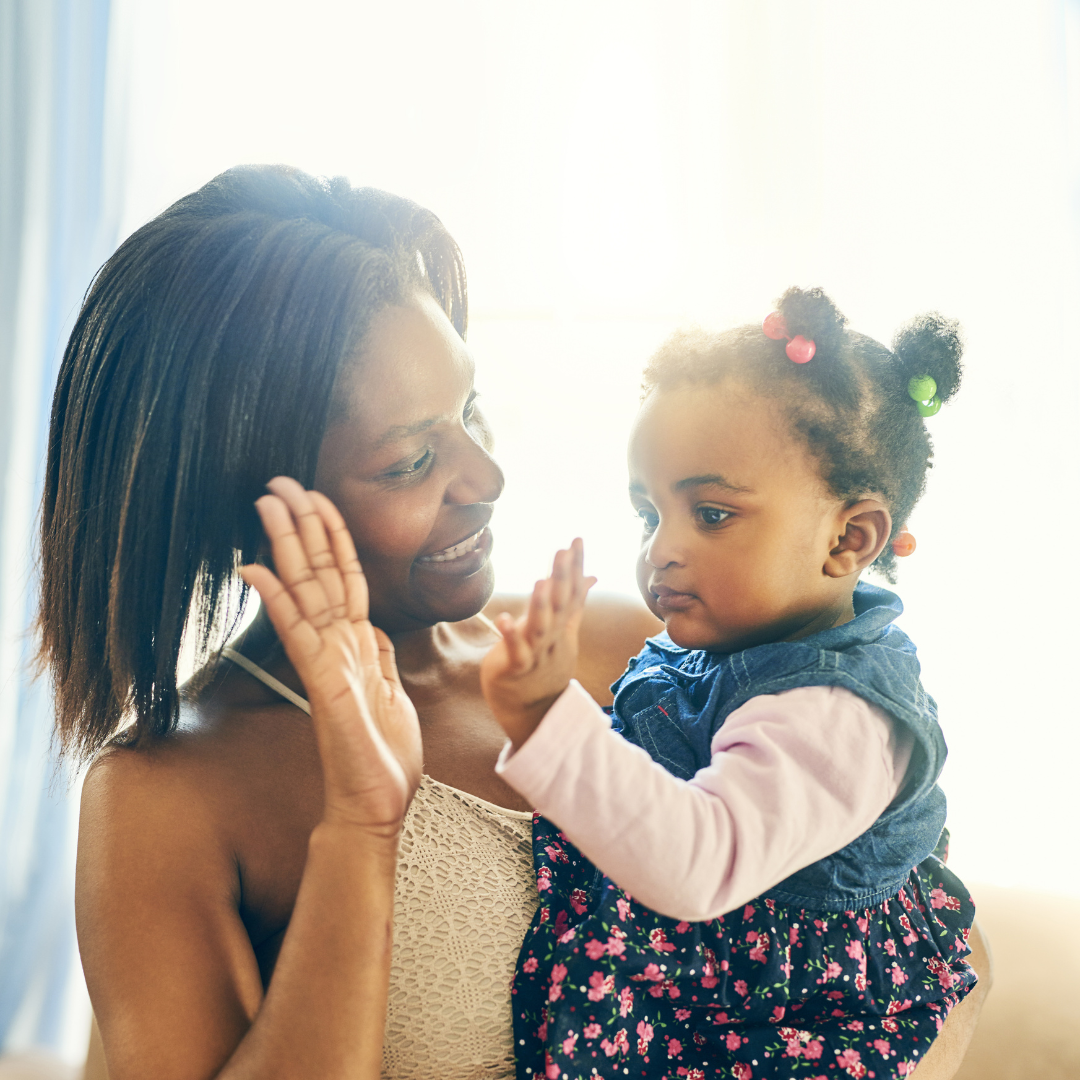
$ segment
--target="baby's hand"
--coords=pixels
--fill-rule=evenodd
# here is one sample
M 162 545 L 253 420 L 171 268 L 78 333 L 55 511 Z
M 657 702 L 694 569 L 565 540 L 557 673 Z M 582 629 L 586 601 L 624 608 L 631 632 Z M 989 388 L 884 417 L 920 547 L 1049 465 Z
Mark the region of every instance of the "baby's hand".
M 516 620 L 505 612 L 495 621 L 503 639 L 492 647 L 482 662 L 480 673 L 482 690 L 488 703 L 516 749 L 531 735 L 545 714 L 568 685 L 577 665 L 578 633 L 588 591 L 597 580 L 583 576 L 583 544 L 576 538 L 569 549 L 556 553 L 551 577 L 536 583 L 527 614 Z

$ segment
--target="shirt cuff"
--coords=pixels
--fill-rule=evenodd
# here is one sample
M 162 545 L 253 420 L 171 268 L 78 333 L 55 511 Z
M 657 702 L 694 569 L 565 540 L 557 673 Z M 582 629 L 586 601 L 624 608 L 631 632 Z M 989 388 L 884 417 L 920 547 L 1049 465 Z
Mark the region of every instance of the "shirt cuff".
M 576 680 L 571 680 L 566 689 L 553 704 L 529 738 L 515 752 L 511 741 L 507 740 L 495 765 L 495 773 L 538 806 L 539 798 L 557 776 L 564 762 L 578 754 L 590 735 L 598 728 L 610 729 L 611 719 Z

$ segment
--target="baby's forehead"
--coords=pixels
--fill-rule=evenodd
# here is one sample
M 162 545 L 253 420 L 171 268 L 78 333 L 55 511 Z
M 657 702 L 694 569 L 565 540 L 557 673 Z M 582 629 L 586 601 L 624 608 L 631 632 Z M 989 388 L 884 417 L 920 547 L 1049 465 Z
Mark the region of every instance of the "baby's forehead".
M 744 386 L 719 384 L 688 384 L 652 391 L 642 404 L 629 441 L 628 460 L 632 490 L 692 493 L 691 479 L 721 476 L 731 496 L 764 497 L 770 492 L 781 496 L 793 490 L 823 486 L 819 463 L 810 455 L 805 441 L 793 434 L 789 419 L 777 404 Z

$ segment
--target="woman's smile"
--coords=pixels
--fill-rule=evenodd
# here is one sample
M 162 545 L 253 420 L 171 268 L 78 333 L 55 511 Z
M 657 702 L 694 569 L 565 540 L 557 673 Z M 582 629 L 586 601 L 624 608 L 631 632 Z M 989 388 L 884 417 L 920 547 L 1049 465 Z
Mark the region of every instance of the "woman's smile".
M 493 541 L 491 530 L 485 525 L 482 529 L 453 545 L 431 554 L 419 557 L 415 562 L 426 572 L 468 576 L 482 568 L 490 557 Z

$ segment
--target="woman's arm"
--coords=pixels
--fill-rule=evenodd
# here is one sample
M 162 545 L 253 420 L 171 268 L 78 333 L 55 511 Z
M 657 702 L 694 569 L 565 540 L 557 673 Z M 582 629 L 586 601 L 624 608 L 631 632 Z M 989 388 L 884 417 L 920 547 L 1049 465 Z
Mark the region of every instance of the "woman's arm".
M 272 546 L 276 575 L 265 567 L 244 567 L 244 578 L 257 588 L 288 655 L 306 688 L 322 766 L 325 809 L 311 835 L 303 875 L 273 976 L 263 996 L 255 955 L 240 916 L 244 883 L 212 790 L 200 790 L 168 763 L 168 749 L 115 751 L 102 759 L 88 777 L 84 793 L 77 889 L 77 914 L 84 965 L 112 1080 L 150 1076 L 167 1079 L 317 1077 L 321 1080 L 374 1080 L 379 1074 L 389 972 L 396 851 L 401 822 L 419 780 L 421 756 L 417 716 L 400 687 L 389 640 L 368 622 L 366 586 L 345 523 L 327 500 L 279 477 L 257 505 Z

